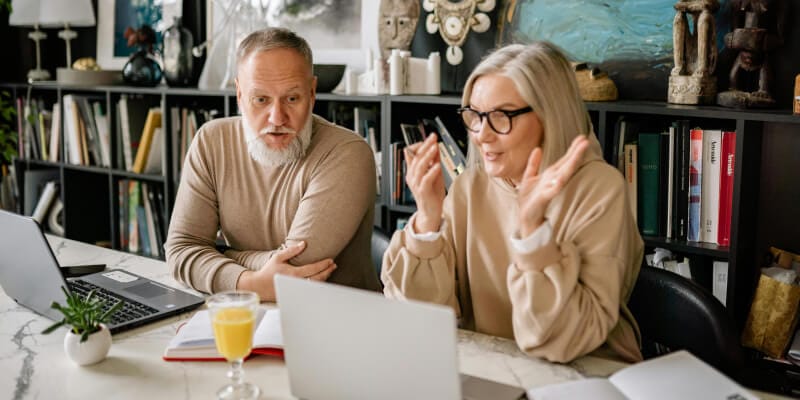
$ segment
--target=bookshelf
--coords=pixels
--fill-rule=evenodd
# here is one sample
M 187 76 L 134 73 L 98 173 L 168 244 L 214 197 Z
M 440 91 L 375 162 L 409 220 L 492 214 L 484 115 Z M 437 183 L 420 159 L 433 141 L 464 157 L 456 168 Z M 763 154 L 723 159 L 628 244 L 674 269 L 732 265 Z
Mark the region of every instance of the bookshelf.
M 737 134 L 731 237 L 730 246 L 680 241 L 659 237 L 644 236 L 647 248 L 663 247 L 691 258 L 694 279 L 710 289 L 712 260 L 729 261 L 729 272 L 727 298 L 728 308 L 740 326 L 744 323 L 759 272 L 761 254 L 770 244 L 792 251 L 800 251 L 800 209 L 794 203 L 800 196 L 800 178 L 794 172 L 800 169 L 800 158 L 793 156 L 793 149 L 800 148 L 800 117 L 791 116 L 787 110 L 773 111 L 738 110 L 709 106 L 672 105 L 655 101 L 619 101 L 604 103 L 586 103 L 599 139 L 610 159 L 616 121 L 622 116 L 638 119 L 644 128 L 663 130 L 674 119 L 689 119 L 694 126 L 735 130 Z M 26 170 L 52 169 L 59 172 L 62 188 L 60 196 L 64 206 L 65 237 L 91 243 L 106 241 L 115 249 L 122 248 L 118 236 L 120 207 L 117 200 L 117 186 L 120 181 L 134 179 L 159 188 L 165 195 L 161 204 L 168 220 L 179 181 L 179 143 L 167 133 L 161 136 L 165 167 L 161 174 L 136 174 L 119 167 L 119 156 L 113 153 L 111 167 L 85 166 L 18 158 L 15 166 L 19 177 Z M 382 153 L 381 168 L 384 172 L 376 202 L 375 225 L 387 231 L 394 230 L 398 219 L 407 218 L 415 209 L 413 205 L 397 204 L 391 201 L 392 182 L 387 173 L 390 169 L 389 154 L 391 143 L 403 140 L 400 123 L 412 123 L 421 118 L 443 117 L 458 122 L 454 109 L 460 104 L 460 97 L 454 95 L 432 96 L 351 96 L 319 93 L 314 112 L 324 116 L 334 107 L 370 107 L 377 110 L 378 146 Z M 139 88 L 119 86 L 95 87 L 69 87 L 51 83 L 2 85 L 15 98 L 28 96 L 42 98 L 48 108 L 69 94 L 91 97 L 104 103 L 112 129 L 117 118 L 115 105 L 122 96 L 141 96 L 162 109 L 164 128 L 175 122 L 170 110 L 175 107 L 216 110 L 216 117 L 235 115 L 237 110 L 234 90 L 202 90 L 186 88 Z M 119 137 L 112 133 L 111 147 L 116 148 Z M 454 133 L 466 139 L 466 134 L 461 130 Z M 20 193 L 25 183 L 19 178 Z

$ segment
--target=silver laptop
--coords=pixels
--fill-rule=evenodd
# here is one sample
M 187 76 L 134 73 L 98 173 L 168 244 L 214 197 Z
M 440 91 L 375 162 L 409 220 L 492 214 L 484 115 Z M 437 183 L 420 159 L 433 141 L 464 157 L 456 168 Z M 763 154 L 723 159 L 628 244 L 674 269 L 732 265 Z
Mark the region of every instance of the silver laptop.
M 380 294 L 327 283 L 323 283 L 278 275 L 275 279 L 286 363 L 289 374 L 291 391 L 294 396 L 304 399 L 494 399 L 499 400 L 524 398 L 525 393 L 523 389 L 458 373 L 457 352 L 457 325 L 453 310 L 444 306 L 412 301 L 397 301 L 385 298 Z
M 0 284 L 7 295 L 23 306 L 53 320 L 61 320 L 64 315 L 50 307 L 54 300 L 64 305 L 65 299 L 61 286 L 72 292 L 84 293 L 94 289 L 98 296 L 107 299 L 107 306 L 112 306 L 121 299 L 125 302 L 123 308 L 116 312 L 108 325 L 112 334 L 188 310 L 203 304 L 203 298 L 159 283 L 124 270 L 115 269 L 94 273 L 74 279 L 66 279 L 38 223 L 32 218 L 0 210 Z

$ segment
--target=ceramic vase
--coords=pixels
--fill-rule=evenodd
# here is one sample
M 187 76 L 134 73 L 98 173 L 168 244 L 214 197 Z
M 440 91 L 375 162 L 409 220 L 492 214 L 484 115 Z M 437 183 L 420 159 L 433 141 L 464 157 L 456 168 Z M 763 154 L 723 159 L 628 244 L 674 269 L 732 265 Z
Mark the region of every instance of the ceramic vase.
M 193 72 L 193 57 L 191 52 L 193 44 L 193 35 L 189 30 L 182 26 L 182 18 L 176 17 L 172 26 L 166 30 L 163 36 L 163 48 L 164 78 L 169 86 L 184 87 L 192 84 Z
M 133 54 L 123 68 L 123 80 L 127 83 L 134 86 L 155 86 L 160 83 L 162 76 L 162 70 L 158 63 L 149 51 L 144 48 L 140 48 L 137 52 Z
M 105 324 L 101 324 L 101 330 L 91 334 L 85 342 L 80 341 L 81 335 L 73 333 L 71 329 L 68 331 L 64 339 L 64 349 L 66 354 L 72 361 L 81 366 L 94 364 L 105 359 L 109 351 L 112 341 L 111 332 Z

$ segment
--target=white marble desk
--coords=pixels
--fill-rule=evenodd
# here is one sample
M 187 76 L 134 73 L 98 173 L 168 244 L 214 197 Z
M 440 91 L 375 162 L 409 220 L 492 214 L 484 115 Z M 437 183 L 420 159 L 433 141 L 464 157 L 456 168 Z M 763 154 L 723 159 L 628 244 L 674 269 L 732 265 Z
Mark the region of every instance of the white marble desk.
M 228 364 L 220 362 L 166 362 L 161 359 L 162 352 L 180 324 L 192 314 L 187 313 L 116 335 L 107 359 L 93 366 L 79 367 L 66 358 L 62 345 L 64 329 L 49 335 L 39 334 L 51 322 L 18 305 L 0 289 L 0 399 L 92 399 L 97 398 L 128 399 L 212 399 L 217 389 L 227 382 L 226 374 Z M 459 334 L 459 359 L 461 372 L 527 388 L 590 376 L 606 376 L 621 368 L 624 364 L 592 357 L 584 357 L 568 365 L 554 364 L 525 356 L 512 341 L 461 330 Z M 62 265 L 105 263 L 108 267 L 125 269 L 174 287 L 181 287 L 171 276 L 164 262 L 110 250 L 56 237 L 49 237 L 54 252 Z M 258 355 L 245 362 L 246 379 L 258 385 L 263 391 L 262 399 L 291 399 L 287 372 L 281 359 Z M 761 394 L 765 398 L 778 398 Z

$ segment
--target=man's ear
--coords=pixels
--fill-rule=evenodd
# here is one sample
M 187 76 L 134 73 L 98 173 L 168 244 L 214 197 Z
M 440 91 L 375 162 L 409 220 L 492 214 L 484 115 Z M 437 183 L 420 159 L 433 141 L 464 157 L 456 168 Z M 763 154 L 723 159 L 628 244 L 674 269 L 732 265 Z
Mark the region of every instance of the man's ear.
M 312 99 L 315 99 L 316 91 L 318 80 L 317 76 L 313 76 L 311 87 L 311 93 Z
M 241 102 L 241 91 L 240 86 L 238 81 L 238 77 L 234 79 L 234 80 L 236 91 L 236 93 L 237 101 Z

